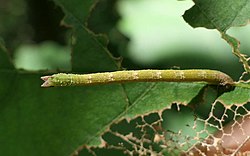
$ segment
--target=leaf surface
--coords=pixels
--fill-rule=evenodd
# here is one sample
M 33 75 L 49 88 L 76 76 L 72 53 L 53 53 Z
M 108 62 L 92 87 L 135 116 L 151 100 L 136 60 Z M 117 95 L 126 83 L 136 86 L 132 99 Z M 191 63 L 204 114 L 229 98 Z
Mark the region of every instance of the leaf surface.
M 227 93 L 225 93 L 217 99 L 217 100 L 226 105 L 230 107 L 230 106 L 235 104 L 236 105 L 242 105 L 248 103 L 246 102 L 250 102 L 250 89 L 248 88 L 240 87 L 236 87 L 235 90 Z
M 190 9 L 185 12 L 184 16 L 184 20 L 188 23 L 193 27 L 204 27 L 210 29 L 217 29 L 222 32 L 224 32 L 231 27 L 241 26 L 245 25 L 249 23 L 250 15 L 250 1 L 248 0 L 240 0 L 236 1 L 232 0 L 205 0 L 207 1 L 201 0 L 194 0 L 195 5 Z

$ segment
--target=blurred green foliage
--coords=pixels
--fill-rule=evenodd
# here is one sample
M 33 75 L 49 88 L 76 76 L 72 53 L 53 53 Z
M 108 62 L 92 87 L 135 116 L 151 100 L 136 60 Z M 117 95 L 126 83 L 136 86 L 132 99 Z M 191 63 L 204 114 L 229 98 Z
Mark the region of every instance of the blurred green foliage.
M 1 0 L 0 3 L 0 36 L 4 39 L 6 46 L 13 50 L 21 41 L 30 39 L 30 35 L 31 36 L 33 32 L 30 25 L 28 23 L 27 9 L 27 5 L 26 1 L 22 0 Z
M 62 46 L 53 42 L 47 42 L 49 41 L 38 44 L 31 45 L 31 44 L 19 46 L 18 50 L 17 48 L 14 57 L 14 61 L 16 68 L 20 69 L 33 70 L 37 71 L 38 70 L 52 70 L 56 69 L 62 71 L 70 71 L 71 67 L 70 62 L 70 50 L 68 47 Z
M 40 0 L 36 1 L 37 0 L 2 0 L 0 3 L 0 19 L 1 23 L 0 28 L 0 35 L 5 41 L 7 47 L 11 47 L 15 49 L 18 46 L 23 43 L 32 42 L 39 43 L 47 40 L 51 40 L 56 41 L 61 44 L 66 44 L 66 39 L 65 35 L 66 29 L 60 26 L 60 22 L 63 17 L 63 14 L 59 8 L 55 6 L 53 2 L 48 0 L 44 1 Z

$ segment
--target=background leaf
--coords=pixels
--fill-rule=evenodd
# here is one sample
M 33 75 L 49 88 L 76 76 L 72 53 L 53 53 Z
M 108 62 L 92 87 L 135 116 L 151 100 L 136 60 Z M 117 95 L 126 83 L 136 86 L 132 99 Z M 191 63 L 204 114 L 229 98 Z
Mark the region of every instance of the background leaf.
M 64 21 L 67 25 L 71 25 L 73 27 L 72 50 L 73 50 L 72 57 L 72 70 L 75 72 L 87 72 L 110 71 L 117 70 L 117 66 L 115 61 L 111 58 L 111 54 L 108 52 L 107 48 L 103 46 L 103 40 L 106 44 L 107 39 L 102 36 L 97 36 L 86 27 L 86 19 L 89 15 L 89 11 L 94 7 L 96 2 L 89 2 L 85 4 L 85 1 L 78 0 L 73 2 L 69 2 L 65 0 L 54 0 L 63 10 L 66 15 Z
M 230 0 L 231 1 L 225 0 L 205 0 L 207 1 L 199 0 L 194 0 L 195 5 L 190 9 L 186 11 L 183 17 L 187 23 L 188 23 L 193 27 L 204 27 L 210 29 L 217 29 L 222 32 L 224 32 L 231 27 L 247 25 L 250 18 L 250 2 L 247 0 L 240 0 L 236 1 Z

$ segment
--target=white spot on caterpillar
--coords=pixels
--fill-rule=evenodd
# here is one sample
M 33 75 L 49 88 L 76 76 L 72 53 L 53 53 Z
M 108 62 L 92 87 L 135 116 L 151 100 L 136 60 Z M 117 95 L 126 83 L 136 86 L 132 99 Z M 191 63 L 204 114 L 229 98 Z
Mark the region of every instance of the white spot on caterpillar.
M 156 77 L 157 79 L 161 79 L 162 77 L 162 72 L 161 71 L 157 71 L 156 73 Z
M 114 81 L 114 76 L 111 72 L 108 76 L 108 81 Z
M 133 79 L 135 80 L 139 79 L 138 72 L 137 71 L 133 72 L 132 76 L 133 74 Z
M 90 74 L 88 77 L 88 82 L 86 83 L 90 83 L 88 84 L 92 83 L 92 76 Z
M 175 77 L 179 79 L 185 79 L 185 73 L 182 71 L 177 71 L 179 72 L 175 72 Z
M 70 76 L 70 84 L 68 85 L 72 85 L 73 83 L 73 78 L 74 77 Z

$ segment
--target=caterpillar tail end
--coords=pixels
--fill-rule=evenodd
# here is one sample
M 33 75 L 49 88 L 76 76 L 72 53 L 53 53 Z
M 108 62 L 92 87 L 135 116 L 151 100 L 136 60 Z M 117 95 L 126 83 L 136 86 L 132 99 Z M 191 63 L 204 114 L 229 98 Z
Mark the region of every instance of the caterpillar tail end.
M 53 86 L 51 82 L 50 81 L 51 76 L 42 76 L 41 79 L 45 82 L 40 86 L 45 88 L 49 87 L 52 87 Z

